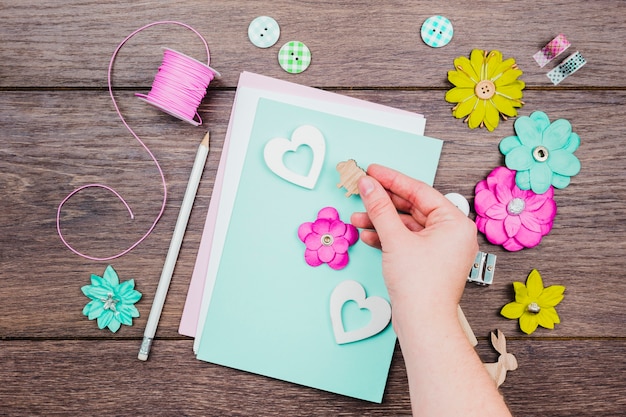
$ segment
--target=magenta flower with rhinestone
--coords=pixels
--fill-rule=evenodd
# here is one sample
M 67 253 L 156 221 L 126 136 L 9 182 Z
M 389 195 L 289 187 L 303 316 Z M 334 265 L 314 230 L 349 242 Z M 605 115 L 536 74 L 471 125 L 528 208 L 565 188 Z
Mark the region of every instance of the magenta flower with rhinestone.
M 538 245 L 543 237 L 549 233 L 552 228 L 557 207 L 553 199 L 554 189 L 551 185 L 544 194 L 537 194 L 531 190 L 522 190 L 516 184 L 515 180 L 516 172 L 505 167 L 497 167 L 488 176 L 486 180 L 481 181 L 476 185 L 474 206 L 477 214 L 476 223 L 478 229 L 492 244 L 501 245 L 509 251 L 518 251 L 524 248 L 530 248 Z
M 343 269 L 349 263 L 348 249 L 357 242 L 359 235 L 358 230 L 352 225 L 344 222 L 340 220 L 339 215 L 336 209 L 332 207 L 325 207 L 318 212 L 317 219 L 313 222 L 306 222 L 301 224 L 298 229 L 298 237 L 306 246 L 304 257 L 308 265 L 315 267 L 319 266 L 325 263 L 333 269 L 338 270 Z

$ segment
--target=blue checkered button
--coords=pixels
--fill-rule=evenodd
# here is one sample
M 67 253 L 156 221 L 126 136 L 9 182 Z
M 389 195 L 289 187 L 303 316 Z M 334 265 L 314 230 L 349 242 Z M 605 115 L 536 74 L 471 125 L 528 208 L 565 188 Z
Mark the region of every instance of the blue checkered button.
M 453 27 L 450 21 L 445 17 L 437 15 L 426 19 L 421 28 L 421 37 L 426 44 L 434 48 L 442 47 L 448 44 L 451 40 L 453 36 Z
M 260 48 L 268 48 L 274 45 L 278 41 L 280 34 L 280 28 L 276 20 L 268 16 L 259 16 L 251 22 L 248 28 L 248 35 L 251 42 L 256 46 Z

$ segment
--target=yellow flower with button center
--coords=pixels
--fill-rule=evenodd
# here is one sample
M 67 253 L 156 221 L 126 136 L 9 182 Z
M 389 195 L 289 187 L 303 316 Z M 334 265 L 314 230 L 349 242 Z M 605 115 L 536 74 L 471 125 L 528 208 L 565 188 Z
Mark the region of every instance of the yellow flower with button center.
M 528 334 L 533 333 L 538 326 L 550 329 L 554 329 L 554 324 L 560 323 L 560 319 L 556 310 L 555 306 L 559 304 L 564 297 L 565 287 L 560 285 L 554 285 L 544 288 L 542 278 L 539 272 L 534 268 L 527 278 L 526 285 L 520 282 L 514 282 L 515 297 L 515 301 L 507 304 L 502 308 L 501 313 L 504 317 L 511 319 L 519 319 L 519 323 L 521 330 Z
M 455 70 L 448 71 L 448 79 L 455 87 L 446 92 L 445 100 L 451 103 L 457 103 L 452 110 L 452 114 L 457 118 L 464 118 L 470 128 L 485 127 L 491 132 L 499 125 L 500 115 L 505 120 L 509 117 L 517 116 L 517 109 L 524 104 L 521 99 L 525 83 L 517 79 L 523 73 L 517 66 L 514 59 L 510 58 L 503 61 L 501 52 L 495 50 L 488 53 L 482 50 L 474 49 L 470 55 L 470 59 L 462 56 L 454 60 Z

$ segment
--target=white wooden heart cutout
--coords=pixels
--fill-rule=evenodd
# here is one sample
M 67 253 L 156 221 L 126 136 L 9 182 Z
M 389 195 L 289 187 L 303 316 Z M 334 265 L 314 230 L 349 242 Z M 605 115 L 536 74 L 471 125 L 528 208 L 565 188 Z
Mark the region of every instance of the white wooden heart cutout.
M 325 155 L 325 142 L 324 137 L 318 129 L 310 125 L 304 125 L 299 127 L 292 133 L 291 140 L 284 138 L 273 138 L 264 146 L 264 158 L 267 165 L 274 173 L 285 180 L 302 187 L 310 189 L 314 188 L 322 169 Z M 285 166 L 284 161 L 284 155 L 288 152 L 296 152 L 298 148 L 303 145 L 309 146 L 313 153 L 313 161 L 307 176 L 294 172 Z
M 387 300 L 378 296 L 373 296 L 367 297 L 364 289 L 362 285 L 356 281 L 352 280 L 347 280 L 342 282 L 333 290 L 330 300 L 330 315 L 334 334 L 337 344 L 344 344 L 366 339 L 379 333 L 386 328 L 390 321 L 391 317 L 391 306 Z M 342 316 L 342 309 L 344 304 L 349 301 L 355 301 L 361 309 L 369 309 L 371 316 L 370 322 L 365 326 L 351 331 L 345 331 Z

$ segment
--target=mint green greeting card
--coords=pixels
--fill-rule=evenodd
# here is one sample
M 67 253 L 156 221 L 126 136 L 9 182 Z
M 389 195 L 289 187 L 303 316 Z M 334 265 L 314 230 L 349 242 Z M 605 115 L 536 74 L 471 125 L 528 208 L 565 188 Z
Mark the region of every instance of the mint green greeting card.
M 373 162 L 386 165 L 426 182 L 433 184 L 442 146 L 442 141 L 262 98 L 258 104 L 229 226 L 197 353 L 197 359 L 373 402 L 382 401 L 396 338 L 390 323 L 379 333 L 365 339 L 340 344 L 336 341 L 330 314 L 331 294 L 342 282 L 357 281 L 369 296 L 389 299 L 381 273 L 381 253 L 358 240 L 349 250 L 349 263 L 344 269 L 335 270 L 325 264 L 313 268 L 304 261 L 305 245 L 298 237 L 298 227 L 305 222 L 313 222 L 323 207 L 335 207 L 342 221 L 348 223 L 352 212 L 364 210 L 359 196 L 345 197 L 346 189 L 336 187 L 340 179 L 335 167 L 340 162 L 353 159 L 364 169 Z M 303 126 L 310 126 L 320 132 L 325 146 L 317 180 L 311 188 L 294 184 L 278 175 L 268 167 L 264 155 L 265 146 L 276 137 L 291 141 L 294 131 Z M 282 162 L 288 171 L 305 178 L 316 163 L 313 149 L 304 145 L 283 155 Z M 372 312 L 349 300 L 340 310 L 343 329 L 348 333 L 368 325 Z

